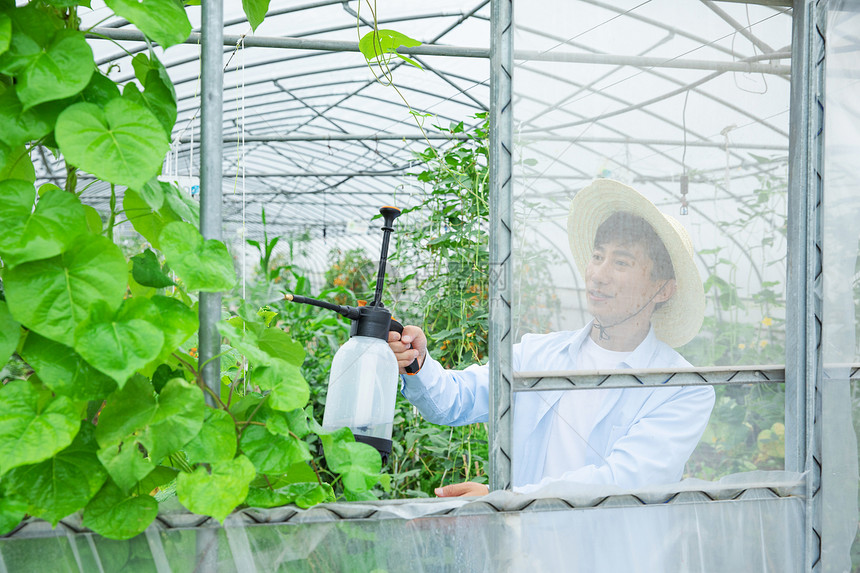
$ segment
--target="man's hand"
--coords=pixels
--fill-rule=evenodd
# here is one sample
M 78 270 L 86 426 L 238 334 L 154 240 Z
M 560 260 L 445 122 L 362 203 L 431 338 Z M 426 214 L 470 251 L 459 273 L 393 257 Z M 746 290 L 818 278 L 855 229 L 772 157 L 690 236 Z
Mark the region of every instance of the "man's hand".
M 388 338 L 388 344 L 394 353 L 397 360 L 400 374 L 406 374 L 405 368 L 415 360 L 418 360 L 419 368 L 423 365 L 427 349 L 427 340 L 425 335 L 419 327 L 408 325 L 404 327 L 402 334 L 399 334 L 393 331 L 389 331 Z
M 489 494 L 489 489 L 487 485 L 473 482 L 463 482 L 465 483 L 453 484 L 437 488 L 434 491 L 437 497 L 450 497 L 473 496 L 481 496 Z

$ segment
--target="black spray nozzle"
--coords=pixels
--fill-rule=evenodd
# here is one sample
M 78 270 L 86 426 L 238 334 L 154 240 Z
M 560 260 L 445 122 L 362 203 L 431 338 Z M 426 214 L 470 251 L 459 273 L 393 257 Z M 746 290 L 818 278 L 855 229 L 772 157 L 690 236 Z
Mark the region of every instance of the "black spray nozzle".
M 354 307 L 337 305 L 332 303 L 289 293 L 284 293 L 284 300 L 300 303 L 307 304 L 331 310 L 351 320 L 358 320 L 360 313 L 359 308 Z
M 379 268 L 374 297 L 369 306 L 380 306 L 384 282 L 390 236 L 393 229 L 393 222 L 399 216 L 401 212 L 397 207 L 385 206 L 379 210 L 384 219 L 383 229 L 383 238 L 379 264 Z

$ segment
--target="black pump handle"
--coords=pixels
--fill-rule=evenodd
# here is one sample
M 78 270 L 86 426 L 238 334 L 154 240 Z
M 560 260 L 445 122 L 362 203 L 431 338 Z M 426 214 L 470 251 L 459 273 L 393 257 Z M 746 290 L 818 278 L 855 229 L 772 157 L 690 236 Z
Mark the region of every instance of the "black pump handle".
M 417 358 L 405 368 L 406 373 L 412 375 L 418 372 L 420 368 Z M 404 328 L 402 324 L 396 320 L 392 319 L 389 331 L 393 331 L 399 333 L 397 334 L 402 334 Z

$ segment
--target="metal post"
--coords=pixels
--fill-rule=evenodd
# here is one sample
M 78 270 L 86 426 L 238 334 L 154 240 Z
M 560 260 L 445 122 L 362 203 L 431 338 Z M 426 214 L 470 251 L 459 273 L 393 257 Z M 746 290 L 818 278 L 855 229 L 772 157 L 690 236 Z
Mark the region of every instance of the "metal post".
M 490 404 L 489 421 L 490 467 L 490 490 L 507 489 L 511 487 L 512 403 L 511 397 L 512 379 L 512 319 L 511 315 L 512 261 L 512 155 L 513 133 L 512 92 L 513 58 L 513 0 L 493 0 L 491 7 L 491 48 L 490 163 L 490 293 L 489 355 L 490 359 Z
M 222 96 L 223 74 L 223 7 L 222 0 L 206 0 L 202 5 L 202 96 L 200 166 L 200 231 L 205 239 L 222 239 L 222 216 L 221 212 L 222 194 L 222 131 L 223 105 Z M 200 327 L 199 334 L 199 361 L 202 365 L 220 352 L 220 337 L 216 326 L 221 314 L 221 293 L 200 293 L 199 308 Z M 217 396 L 220 390 L 220 360 L 215 359 L 204 366 L 202 374 L 205 383 Z M 215 399 L 207 393 L 206 398 L 208 405 L 215 406 Z

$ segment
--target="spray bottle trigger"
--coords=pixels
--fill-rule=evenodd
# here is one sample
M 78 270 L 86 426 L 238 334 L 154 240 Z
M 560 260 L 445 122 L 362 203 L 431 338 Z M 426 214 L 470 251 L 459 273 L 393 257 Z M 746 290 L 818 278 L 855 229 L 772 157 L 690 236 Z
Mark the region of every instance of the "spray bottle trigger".
M 413 375 L 419 371 L 420 367 L 416 358 L 414 361 L 405 367 L 406 374 Z M 404 328 L 402 324 L 392 318 L 390 326 L 389 331 L 393 331 L 399 333 L 397 334 L 402 334 Z

